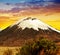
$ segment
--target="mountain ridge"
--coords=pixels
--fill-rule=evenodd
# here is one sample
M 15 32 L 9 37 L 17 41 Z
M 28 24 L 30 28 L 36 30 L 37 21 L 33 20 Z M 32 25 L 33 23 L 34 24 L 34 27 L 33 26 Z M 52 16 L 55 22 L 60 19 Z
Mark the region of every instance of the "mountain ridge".
M 43 38 L 48 38 L 49 40 L 53 40 L 53 41 L 60 42 L 60 33 L 55 30 L 54 30 L 54 28 L 53 29 L 52 28 L 50 28 L 50 26 L 46 27 L 45 23 L 42 24 L 41 26 L 39 26 L 40 25 L 40 23 L 43 23 L 38 20 L 35 18 L 28 17 L 29 18 L 23 19 L 14 24 L 12 26 L 10 26 L 4 30 L 0 32 L 0 44 L 1 46 L 22 46 L 27 41 L 31 39 L 40 38 L 43 37 Z M 43 29 L 41 27 L 44 27 Z M 36 21 L 38 22 L 36 23 Z M 30 23 L 30 22 L 32 22 Z M 29 20 L 29 21 L 28 21 Z M 25 22 L 26 22 L 26 23 Z M 46 27 L 46 28 L 45 27 Z M 44 29 L 45 28 L 45 29 Z

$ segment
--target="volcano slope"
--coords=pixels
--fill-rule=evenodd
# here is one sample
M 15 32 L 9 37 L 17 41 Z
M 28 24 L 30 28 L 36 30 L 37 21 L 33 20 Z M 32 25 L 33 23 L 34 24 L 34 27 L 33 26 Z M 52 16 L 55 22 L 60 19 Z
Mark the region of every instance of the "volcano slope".
M 53 28 L 50 26 L 39 20 L 35 18 L 27 17 L 29 18 L 27 18 L 20 20 L 14 24 L 8 27 L 0 32 L 0 46 L 21 46 L 26 42 L 32 40 L 30 39 L 35 39 L 43 37 L 44 38 L 49 38 L 47 39 L 52 40 L 56 42 L 60 42 L 60 31 L 59 31 L 54 28 Z

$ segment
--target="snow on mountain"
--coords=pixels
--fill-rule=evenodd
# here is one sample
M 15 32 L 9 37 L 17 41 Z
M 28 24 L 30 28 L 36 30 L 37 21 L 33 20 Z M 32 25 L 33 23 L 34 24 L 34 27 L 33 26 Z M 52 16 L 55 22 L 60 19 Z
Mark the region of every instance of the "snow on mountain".
M 1 32 L 3 30 L 1 29 L 0 29 Z
M 22 28 L 23 31 L 25 28 L 29 28 L 30 29 L 31 28 L 35 30 L 39 31 L 39 29 L 46 30 L 52 29 L 53 30 L 60 33 L 60 31 L 59 31 L 52 27 L 39 20 L 35 18 L 27 17 L 29 18 L 27 18 L 20 20 L 16 23 L 13 25 L 18 25 L 18 28 Z
M 35 19 L 28 19 L 27 21 L 27 19 L 23 21 L 18 25 L 20 29 L 21 26 L 22 29 L 29 28 L 33 28 L 35 30 L 39 31 L 38 27 L 39 28 L 41 29 L 45 30 L 43 29 L 47 30 L 48 28 L 48 26 L 39 20 Z

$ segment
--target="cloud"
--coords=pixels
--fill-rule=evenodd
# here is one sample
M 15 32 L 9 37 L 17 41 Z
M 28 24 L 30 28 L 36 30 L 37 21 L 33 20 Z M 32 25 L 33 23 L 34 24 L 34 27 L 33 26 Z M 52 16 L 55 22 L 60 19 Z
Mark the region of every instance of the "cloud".
M 9 4 L 9 5 L 5 3 L 0 3 L 0 9 L 5 10 L 10 10 L 15 7 L 17 6 L 13 5 Z
M 33 0 L 35 1 L 31 0 L 21 0 L 20 3 L 0 3 L 0 10 L 8 11 L 11 10 L 15 11 L 16 10 L 17 11 L 18 9 L 18 12 L 20 8 L 20 10 L 23 9 L 34 7 L 38 7 L 37 8 L 41 6 L 46 7 L 44 6 L 49 6 L 54 4 L 54 2 L 47 2 L 52 0 Z M 45 2 L 42 1 L 47 1 Z M 40 3 L 40 1 L 41 1 L 41 2 Z M 16 9 L 14 9 L 14 8 L 15 8 Z

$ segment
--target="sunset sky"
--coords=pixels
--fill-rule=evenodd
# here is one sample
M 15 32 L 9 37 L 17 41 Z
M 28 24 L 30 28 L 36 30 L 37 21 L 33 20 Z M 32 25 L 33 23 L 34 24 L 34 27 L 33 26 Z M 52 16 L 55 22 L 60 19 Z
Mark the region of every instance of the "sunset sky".
M 34 17 L 39 19 L 44 22 L 57 29 L 60 30 L 60 0 L 0 0 L 0 29 L 4 29 L 13 24 L 19 20 L 23 18 L 30 17 Z

